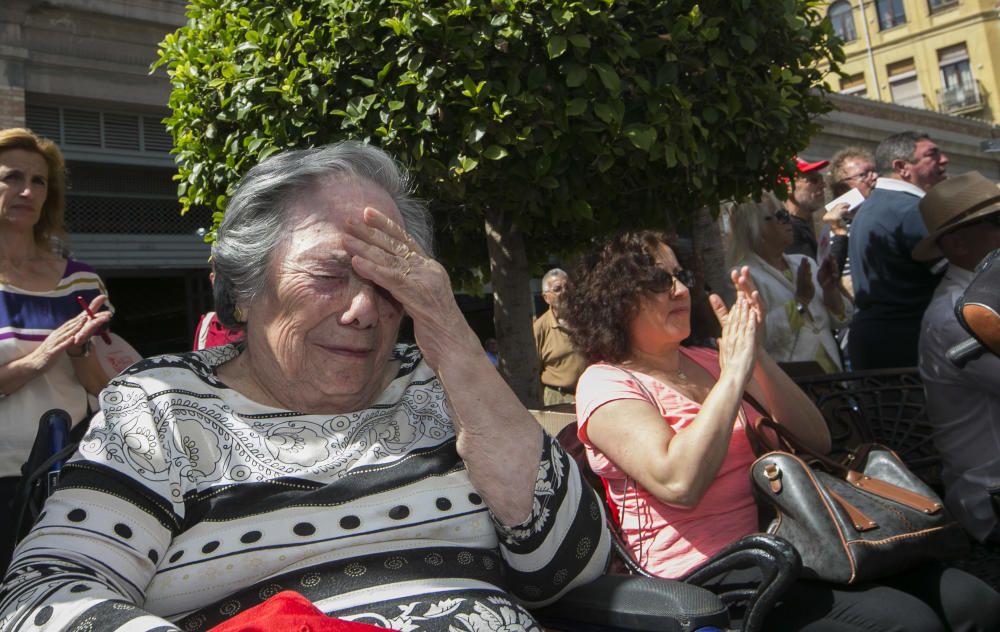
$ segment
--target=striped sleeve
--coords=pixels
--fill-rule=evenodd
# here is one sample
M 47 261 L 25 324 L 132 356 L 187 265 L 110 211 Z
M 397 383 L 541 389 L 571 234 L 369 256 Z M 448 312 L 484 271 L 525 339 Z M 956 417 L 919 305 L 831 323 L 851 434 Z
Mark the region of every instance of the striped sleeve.
M 610 535 L 606 528 L 603 507 L 593 490 L 584 481 L 575 463 L 554 439 L 546 434 L 536 482 L 532 514 L 524 523 L 509 528 L 494 518 L 494 524 L 498 534 L 502 556 L 507 566 L 508 589 L 528 607 L 538 607 L 554 601 L 573 587 L 587 583 L 603 573 L 610 550 Z
M 47 501 L 35 526 L 17 548 L 0 593 L 0 630 L 11 632 L 42 630 L 142 631 L 157 630 L 177 630 L 176 626 L 141 609 L 147 587 L 156 570 L 156 565 L 180 527 L 180 517 L 169 499 L 172 486 L 166 473 L 170 454 L 160 437 L 144 396 L 117 382 L 101 393 L 105 404 L 119 402 L 96 415 L 76 457 L 65 466 L 57 490 Z

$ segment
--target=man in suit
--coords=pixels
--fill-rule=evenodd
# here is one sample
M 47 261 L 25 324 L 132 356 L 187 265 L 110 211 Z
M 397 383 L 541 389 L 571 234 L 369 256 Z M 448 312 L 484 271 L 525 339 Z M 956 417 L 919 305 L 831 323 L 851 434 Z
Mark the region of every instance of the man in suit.
M 946 178 L 947 156 L 925 133 L 907 131 L 888 137 L 879 144 L 875 156 L 879 177 L 870 195 L 859 207 L 852 224 L 849 251 L 851 274 L 857 308 L 849 331 L 848 350 L 852 370 L 916 366 L 921 319 L 940 278 L 932 263 L 912 259 L 911 250 L 928 234 L 919 211 L 920 199 L 937 184 Z

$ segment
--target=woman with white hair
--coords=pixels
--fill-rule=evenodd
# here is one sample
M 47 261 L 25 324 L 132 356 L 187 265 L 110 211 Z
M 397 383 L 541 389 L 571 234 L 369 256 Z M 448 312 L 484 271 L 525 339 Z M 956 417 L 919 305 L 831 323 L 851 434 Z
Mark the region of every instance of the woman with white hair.
M 366 144 L 345 143 L 275 155 L 250 170 L 232 197 L 213 248 L 215 308 L 224 326 L 246 332 L 243 342 L 139 362 L 119 376 L 101 393 L 101 408 L 35 527 L 18 548 L 0 598 L 3 629 L 206 630 L 291 589 L 325 615 L 403 631 L 540 629 L 523 605 L 541 605 L 602 573 L 610 546 L 601 510 L 569 456 L 538 425 L 490 363 L 454 299 L 448 274 L 432 257 L 430 216 L 412 194 L 406 173 L 387 154 Z M 412 318 L 416 345 L 396 341 L 404 313 Z
M 731 268 L 748 267 L 768 313 L 763 346 L 777 362 L 816 362 L 826 374 L 842 370 L 839 348 L 831 329 L 842 328 L 849 323 L 852 305 L 841 294 L 838 281 L 839 277 L 835 262 L 829 256 L 817 268 L 808 256 L 784 254 L 793 237 L 789 213 L 772 193 L 765 193 L 760 202 L 749 202 L 733 205 L 729 211 L 731 231 L 728 261 Z

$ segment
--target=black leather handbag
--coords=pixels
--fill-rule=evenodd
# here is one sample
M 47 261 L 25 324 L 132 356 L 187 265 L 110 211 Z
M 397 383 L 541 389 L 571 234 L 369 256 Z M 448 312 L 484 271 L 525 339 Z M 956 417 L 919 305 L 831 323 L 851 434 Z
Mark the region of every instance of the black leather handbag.
M 790 541 L 802 558 L 802 577 L 850 585 L 893 574 L 927 562 L 953 560 L 966 555 L 969 545 L 968 537 L 946 510 L 934 491 L 909 470 L 892 450 L 879 444 L 865 444 L 853 449 L 844 463 L 810 452 L 786 429 L 763 417 L 760 424 L 773 430 L 790 450 L 772 450 L 760 455 L 751 468 L 754 493 L 761 504 L 774 510 L 775 516 L 766 531 Z M 750 430 L 764 446 L 768 444 L 763 432 Z

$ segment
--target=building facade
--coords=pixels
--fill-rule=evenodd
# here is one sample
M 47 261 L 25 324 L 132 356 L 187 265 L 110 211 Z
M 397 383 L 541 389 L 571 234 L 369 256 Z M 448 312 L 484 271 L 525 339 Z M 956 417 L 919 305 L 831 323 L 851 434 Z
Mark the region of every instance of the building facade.
M 927 132 L 951 160 L 946 171 L 952 176 L 974 170 L 995 181 L 1000 182 L 1000 151 L 991 151 L 992 144 L 1000 142 L 1000 126 L 975 119 L 885 102 L 877 102 L 857 96 L 832 94 L 829 98 L 834 108 L 819 119 L 822 129 L 799 155 L 809 160 L 828 159 L 839 150 L 849 146 L 863 147 L 873 153 L 881 141 L 890 135 L 909 130 Z
M 948 114 L 972 117 L 991 123 L 1000 123 L 1000 3 L 995 0 L 836 0 L 826 3 L 826 11 L 837 34 L 843 40 L 846 60 L 841 66 L 844 77 L 830 77 L 831 88 L 842 94 L 859 96 L 878 101 Z
M 170 85 L 164 71 L 150 72 L 160 40 L 185 22 L 184 0 L 0 0 L 0 127 L 25 126 L 58 142 L 67 159 L 70 189 L 66 200 L 72 254 L 94 266 L 106 280 L 118 312 L 113 328 L 145 355 L 188 349 L 198 315 L 210 308 L 208 249 L 200 234 L 212 221 L 206 208 L 180 216 L 170 138 L 161 122 L 168 112 Z M 845 69 L 863 77 L 865 98 L 833 95 L 834 110 L 820 119 L 823 129 L 800 155 L 824 159 L 845 145 L 858 144 L 872 148 L 886 135 L 905 129 L 926 129 L 952 157 L 952 174 L 974 169 L 1000 181 L 1000 153 L 983 152 L 981 143 L 1000 139 L 998 127 L 982 121 L 942 114 L 936 96 L 942 59 L 949 69 L 964 44 L 966 65 L 940 75 L 975 79 L 976 98 L 953 92 L 949 102 L 970 105 L 954 110 L 990 120 L 999 111 L 996 64 L 1000 57 L 996 6 L 983 0 L 891 0 L 890 5 L 898 8 L 883 31 L 876 22 L 864 22 L 869 36 L 863 36 L 860 4 L 847 4 L 854 26 L 841 19 L 841 29 L 855 28 Z M 878 20 L 877 1 L 863 4 L 867 21 Z M 926 42 L 912 36 L 918 25 L 931 33 Z M 911 59 L 914 70 L 888 75 L 888 68 L 901 69 Z M 899 106 L 891 97 L 918 94 Z M 919 89 L 906 88 L 914 76 Z M 876 52 L 881 60 L 870 70 Z
M 206 210 L 180 215 L 171 149 L 172 141 L 161 121 L 168 112 L 169 82 L 164 72 L 150 73 L 159 40 L 185 22 L 183 0 L 3 0 L 0 4 L 0 127 L 24 126 L 57 142 L 66 156 L 68 176 L 66 220 L 70 233 L 69 247 L 73 256 L 94 266 L 105 279 L 118 312 L 113 329 L 146 355 L 187 348 L 199 313 L 208 306 L 208 247 L 200 235 L 212 222 Z

